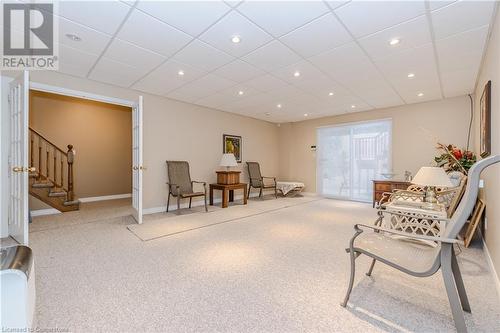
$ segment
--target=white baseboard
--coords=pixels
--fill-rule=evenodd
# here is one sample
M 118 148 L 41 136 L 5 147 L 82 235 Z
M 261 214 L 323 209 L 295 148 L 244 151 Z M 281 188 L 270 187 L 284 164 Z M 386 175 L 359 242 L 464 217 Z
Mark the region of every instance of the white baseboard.
M 51 208 L 47 209 L 43 209 L 30 211 L 32 217 L 40 216 L 57 214 L 61 214 L 61 211 L 58 210 L 54 208 Z
M 483 247 L 487 262 L 491 272 L 493 278 L 497 293 L 497 295 L 500 300 L 500 279 L 497 271 L 496 270 L 489 251 L 486 243 L 483 237 Z
M 127 193 L 125 194 L 110 195 L 104 196 L 93 197 L 79 198 L 78 200 L 83 203 L 100 201 L 113 200 L 127 198 L 131 198 L 132 194 L 131 193 Z
M 149 208 L 143 208 L 143 215 L 165 212 L 166 210 L 166 205 L 164 206 L 155 207 Z M 177 210 L 176 198 L 173 198 L 174 203 L 170 202 L 169 212 Z M 198 207 L 204 205 L 204 200 L 200 200 L 192 202 L 192 207 Z M 181 203 L 181 209 L 188 208 L 188 202 L 184 199 Z M 243 195 L 235 195 L 233 200 L 243 200 Z M 218 204 L 222 202 L 222 198 L 214 198 L 214 204 Z M 260 193 L 256 192 L 250 194 L 250 197 L 258 197 Z M 208 196 L 207 198 L 207 205 L 208 203 Z

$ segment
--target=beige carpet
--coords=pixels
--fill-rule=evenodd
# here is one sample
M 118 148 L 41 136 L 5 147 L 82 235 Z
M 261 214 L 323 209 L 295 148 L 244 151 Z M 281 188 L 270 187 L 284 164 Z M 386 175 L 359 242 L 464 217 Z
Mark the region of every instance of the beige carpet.
M 89 332 L 454 332 L 454 327 L 442 277 L 438 274 L 428 278 L 411 277 L 381 264 L 376 265 L 372 277 L 364 276 L 370 262 L 363 256 L 358 259 L 358 272 L 349 306 L 343 309 L 339 304 L 347 288 L 349 261 L 344 249 L 353 233 L 353 223 L 372 223 L 376 215 L 370 205 L 324 199 L 273 210 L 233 221 L 158 238 L 150 241 L 142 241 L 126 228 L 133 222 L 132 217 L 119 217 L 37 231 L 29 234 L 36 262 L 37 322 L 39 328 Z M 458 257 L 473 313 L 465 315 L 469 332 L 500 332 L 500 301 L 480 243 L 475 243 L 473 247 L 464 250 Z M 219 210 L 230 216 L 237 207 Z M 250 213 L 258 203 L 253 201 L 246 207 Z M 280 205 L 279 200 L 269 200 L 270 204 Z
M 135 223 L 127 226 L 128 229 L 143 241 L 147 241 L 196 229 L 212 226 L 223 223 L 234 222 L 241 219 L 258 215 L 289 207 L 303 204 L 322 199 L 314 196 L 298 196 L 296 197 L 281 197 L 278 199 L 253 199 L 249 200 L 249 205 L 235 205 L 225 209 L 218 208 L 217 206 L 209 206 L 209 212 L 205 212 L 204 207 L 196 207 L 192 214 L 181 215 L 174 217 L 170 214 L 156 214 L 150 217 L 146 215 L 141 225 Z M 190 210 L 182 210 L 183 214 Z

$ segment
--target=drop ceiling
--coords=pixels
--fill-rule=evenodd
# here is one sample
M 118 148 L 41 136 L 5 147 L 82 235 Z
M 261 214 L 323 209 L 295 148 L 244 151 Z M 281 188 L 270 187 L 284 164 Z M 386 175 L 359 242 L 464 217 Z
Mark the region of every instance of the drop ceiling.
M 467 94 L 473 91 L 487 41 L 488 33 L 496 7 L 495 2 L 453 1 L 389 1 L 385 2 L 337 1 L 213 1 L 209 2 L 179 1 L 112 1 L 90 2 L 67 1 L 59 3 L 60 72 L 204 106 L 274 122 L 297 121 L 312 118 L 427 101 Z M 67 33 L 79 36 L 80 42 L 66 37 Z M 232 42 L 235 35 L 240 39 L 239 43 Z

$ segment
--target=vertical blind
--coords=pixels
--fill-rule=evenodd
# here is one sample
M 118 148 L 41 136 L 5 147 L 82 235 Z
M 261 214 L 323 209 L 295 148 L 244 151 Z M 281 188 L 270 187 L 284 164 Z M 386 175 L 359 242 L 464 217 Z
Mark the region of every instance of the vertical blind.
M 336 126 L 317 128 L 317 189 L 320 194 L 329 197 L 360 201 L 371 201 L 373 189 L 372 180 L 379 178 L 381 174 L 391 170 L 392 157 L 391 148 L 392 120 L 388 119 L 356 123 L 349 123 Z

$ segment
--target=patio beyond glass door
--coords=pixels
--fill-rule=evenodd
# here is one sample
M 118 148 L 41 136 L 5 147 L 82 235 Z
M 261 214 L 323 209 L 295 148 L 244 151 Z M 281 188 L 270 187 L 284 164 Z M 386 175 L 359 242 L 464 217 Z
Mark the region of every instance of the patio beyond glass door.
M 336 126 L 317 128 L 317 192 L 323 196 L 349 200 L 371 202 L 373 190 L 372 180 L 380 178 L 382 173 L 391 171 L 391 135 L 392 121 L 388 119 L 357 123 L 349 123 Z

